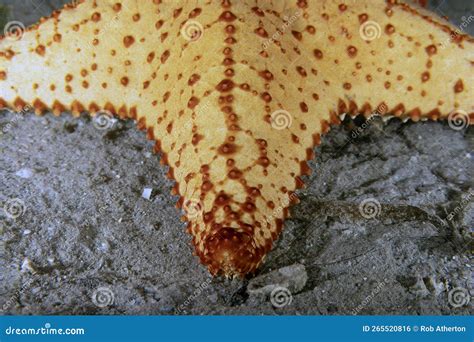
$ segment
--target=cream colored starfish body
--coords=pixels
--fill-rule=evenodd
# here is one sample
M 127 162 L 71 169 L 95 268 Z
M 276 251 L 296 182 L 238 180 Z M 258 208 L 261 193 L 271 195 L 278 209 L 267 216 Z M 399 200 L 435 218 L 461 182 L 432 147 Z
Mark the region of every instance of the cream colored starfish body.
M 38 114 L 50 109 L 56 114 L 69 110 L 76 115 L 83 111 L 94 113 L 105 110 L 124 118 L 136 119 L 139 129 L 146 130 L 148 138 L 157 140 L 156 150 L 161 152 L 164 163 L 169 166 L 169 176 L 177 182 L 172 192 L 180 196 L 178 206 L 184 209 L 197 254 L 213 274 L 221 272 L 226 275 L 247 274 L 257 268 L 281 231 L 296 189 L 303 185 L 300 176 L 309 172 L 306 161 L 313 158 L 313 148 L 332 123 L 339 123 L 339 114 L 374 113 L 415 119 L 444 119 L 453 111 L 472 124 L 474 108 L 474 40 L 421 9 L 414 9 L 396 1 L 371 0 L 347 1 L 320 0 L 266 1 L 214 1 L 88 0 L 69 6 L 30 29 L 18 41 L 7 36 L 0 41 L 0 106 L 19 110 L 27 104 L 32 104 Z

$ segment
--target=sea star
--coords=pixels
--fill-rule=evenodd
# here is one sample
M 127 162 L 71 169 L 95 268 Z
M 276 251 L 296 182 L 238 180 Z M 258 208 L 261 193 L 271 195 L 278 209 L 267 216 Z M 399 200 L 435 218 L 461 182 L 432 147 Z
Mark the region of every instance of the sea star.
M 281 231 L 290 204 L 297 201 L 294 191 L 303 186 L 300 176 L 311 172 L 306 162 L 314 157 L 313 148 L 332 124 L 338 124 L 340 114 L 391 115 L 414 120 L 447 118 L 450 113 L 467 124 L 474 122 L 474 39 L 420 8 L 415 9 L 396 0 L 238 1 L 83 0 L 67 6 L 28 30 L 20 37 L 6 36 L 0 42 L 0 106 L 20 110 L 30 103 L 38 115 L 51 108 L 56 115 L 69 109 L 75 115 L 87 110 L 95 115 L 105 110 L 124 118 L 133 118 L 150 139 L 156 140 L 156 151 L 161 151 L 163 163 L 169 166 L 168 176 L 176 181 L 172 193 L 180 196 L 177 206 L 184 209 L 197 254 L 212 274 L 243 275 L 255 271 Z

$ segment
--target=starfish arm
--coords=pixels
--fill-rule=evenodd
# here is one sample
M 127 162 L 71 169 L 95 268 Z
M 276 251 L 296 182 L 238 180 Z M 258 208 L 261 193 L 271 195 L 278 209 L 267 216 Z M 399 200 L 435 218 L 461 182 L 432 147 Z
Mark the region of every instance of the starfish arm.
M 197 254 L 213 274 L 242 275 L 256 270 L 280 233 L 291 202 L 298 201 L 292 191 L 304 185 L 298 176 L 309 171 L 305 162 L 311 155 L 314 142 L 319 140 L 319 133 L 310 134 L 303 121 L 316 132 L 327 130 L 328 122 L 320 120 L 303 120 L 287 128 L 271 113 L 284 109 L 287 104 L 294 110 L 300 110 L 299 103 L 307 97 L 289 82 L 283 70 L 288 60 L 279 51 L 275 53 L 273 62 L 261 55 L 261 44 L 258 30 L 263 24 L 269 30 L 276 30 L 282 19 L 272 13 L 273 22 L 263 23 L 254 1 L 240 2 L 221 1 L 202 7 L 202 13 L 194 18 L 204 29 L 202 37 L 183 45 L 181 36 L 169 50 L 169 58 L 175 62 L 159 71 L 158 80 L 164 73 L 169 75 L 163 86 L 168 90 L 161 101 L 161 109 L 159 113 L 148 110 L 145 122 L 149 135 L 158 140 L 156 149 L 163 153 L 163 160 L 170 168 L 168 175 L 177 182 L 172 192 L 179 195 L 178 207 L 183 209 Z M 168 30 L 171 36 L 177 36 L 179 27 Z M 187 18 L 189 8 L 182 13 Z M 179 65 L 175 60 L 179 55 Z
M 159 37 L 152 37 L 156 30 L 147 25 L 159 7 L 155 4 L 147 5 L 133 1 L 80 1 L 73 5 L 67 5 L 60 11 L 55 11 L 51 17 L 42 19 L 40 23 L 28 29 L 22 34 L 2 37 L 0 41 L 0 106 L 8 106 L 20 111 L 26 104 L 32 105 L 38 114 L 50 108 L 57 115 L 63 111 L 70 110 L 76 115 L 83 111 L 96 112 L 100 110 L 107 110 L 122 117 L 136 118 L 137 106 L 144 88 L 145 77 L 149 77 L 155 65 L 147 63 L 147 51 L 141 48 L 144 43 L 135 39 L 138 33 L 149 36 L 158 46 Z
M 318 88 L 322 107 L 337 114 L 362 112 L 368 115 L 375 112 L 381 115 L 392 115 L 418 120 L 422 118 L 438 119 L 445 118 L 454 111 L 464 112 L 465 120 L 473 119 L 474 105 L 474 39 L 448 23 L 421 8 L 413 8 L 397 1 L 360 1 L 348 2 L 326 1 L 299 1 L 302 20 L 296 20 L 293 35 L 298 38 L 306 53 L 296 63 L 310 66 L 319 73 L 315 75 L 308 71 L 307 83 Z
M 206 32 L 197 45 L 208 46 L 209 35 L 225 43 L 218 51 L 208 50 L 214 55 L 221 56 L 223 66 L 215 69 L 212 76 L 199 74 L 200 81 L 221 93 L 196 98 L 196 118 L 209 119 L 193 127 L 194 148 L 181 146 L 188 155 L 187 166 L 179 165 L 175 171 L 185 170 L 189 172 L 176 187 L 190 222 L 189 226 L 198 255 L 212 273 L 222 272 L 228 275 L 249 273 L 257 268 L 279 234 L 291 203 L 297 201 L 293 191 L 302 186 L 300 176 L 310 172 L 306 161 L 313 157 L 312 147 L 320 142 L 320 135 L 328 131 L 330 124 L 339 122 L 338 114 L 362 112 L 406 116 L 416 120 L 423 117 L 444 118 L 455 109 L 470 113 L 474 110 L 473 41 L 465 35 L 451 43 L 451 27 L 428 18 L 409 8 L 395 3 L 359 1 L 345 8 L 333 1 L 297 2 L 250 2 L 223 7 L 220 17 L 227 23 L 216 26 L 222 31 Z M 370 19 L 376 20 L 384 35 L 372 41 L 361 36 L 361 25 Z M 200 94 L 206 94 L 206 89 L 199 86 Z

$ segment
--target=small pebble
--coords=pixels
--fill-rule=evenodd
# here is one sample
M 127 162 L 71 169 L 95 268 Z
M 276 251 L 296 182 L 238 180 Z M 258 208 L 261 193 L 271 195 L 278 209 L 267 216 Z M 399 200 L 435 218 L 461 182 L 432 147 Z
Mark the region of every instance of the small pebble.
M 21 268 L 20 268 L 22 273 L 25 272 L 30 271 L 34 271 L 34 269 L 32 265 L 30 260 L 28 258 L 24 258 L 24 259 L 22 263 Z
M 104 242 L 103 242 L 99 245 L 98 249 L 102 252 L 107 252 L 109 248 L 109 247 L 108 243 Z
M 143 192 L 142 193 L 142 197 L 148 200 L 150 200 L 152 192 L 153 189 L 151 188 L 144 188 Z
M 27 168 L 23 168 L 21 169 L 15 173 L 15 175 L 21 178 L 27 179 L 31 177 L 33 175 L 33 171 L 31 169 Z
M 31 292 L 34 294 L 36 294 L 40 292 L 41 291 L 41 287 L 36 287 L 32 289 L 31 288 Z

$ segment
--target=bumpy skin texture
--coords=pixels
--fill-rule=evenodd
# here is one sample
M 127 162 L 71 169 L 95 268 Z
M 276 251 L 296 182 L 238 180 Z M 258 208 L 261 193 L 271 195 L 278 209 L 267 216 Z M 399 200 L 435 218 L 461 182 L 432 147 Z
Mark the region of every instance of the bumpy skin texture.
M 402 3 L 381 0 L 335 1 L 331 0 L 299 1 L 214 1 L 90 0 L 69 6 L 27 31 L 19 42 L 4 38 L 0 42 L 0 106 L 21 110 L 26 104 L 32 104 L 38 114 L 50 108 L 56 114 L 69 109 L 75 114 L 86 111 L 93 113 L 105 109 L 121 117 L 135 119 L 150 139 L 157 140 L 156 148 L 169 168 L 169 176 L 177 182 L 172 192 L 180 196 L 178 206 L 184 209 L 197 254 L 213 274 L 242 275 L 252 272 L 257 268 L 279 234 L 291 203 L 297 201 L 292 191 L 303 186 L 300 176 L 310 171 L 305 161 L 313 158 L 313 148 L 332 123 L 337 125 L 340 114 L 373 113 L 410 118 L 414 120 L 446 118 L 453 110 L 467 113 L 472 124 L 474 108 L 474 39 L 455 32 L 451 26 L 421 9 L 413 9 Z M 200 35 L 190 36 L 191 26 L 204 28 Z M 370 25 L 377 31 L 375 39 L 370 38 Z

